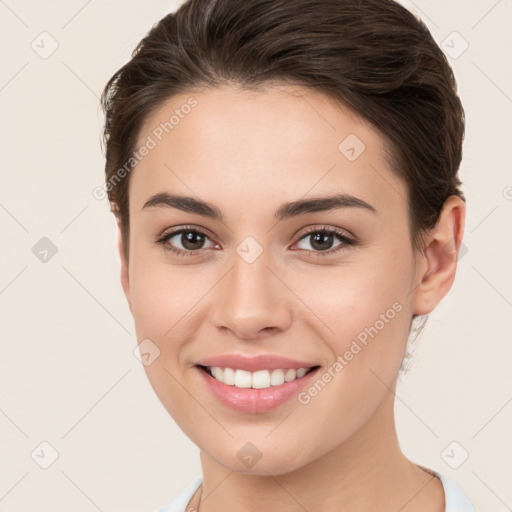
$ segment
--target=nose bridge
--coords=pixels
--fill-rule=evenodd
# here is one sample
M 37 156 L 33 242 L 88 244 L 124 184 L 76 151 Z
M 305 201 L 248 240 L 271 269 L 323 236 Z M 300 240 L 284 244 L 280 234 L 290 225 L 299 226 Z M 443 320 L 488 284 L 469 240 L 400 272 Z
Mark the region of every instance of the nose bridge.
M 238 246 L 232 260 L 232 268 L 224 280 L 221 300 L 217 301 L 216 309 L 215 322 L 218 327 L 226 327 L 234 331 L 237 336 L 247 339 L 254 338 L 262 329 L 274 328 L 285 329 L 291 317 L 287 301 L 285 297 L 285 288 L 275 276 L 271 269 L 274 265 L 269 251 L 265 251 L 261 246 L 257 246 L 254 240 L 246 240 Z
M 272 286 L 271 279 L 273 275 L 268 268 L 269 264 L 269 258 L 265 255 L 261 254 L 253 261 L 248 260 L 238 254 L 233 259 L 233 269 L 231 273 L 230 284 L 232 296 L 237 298 L 237 302 L 241 307 L 244 302 L 261 301 L 264 303 L 266 297 L 270 295 L 270 289 Z

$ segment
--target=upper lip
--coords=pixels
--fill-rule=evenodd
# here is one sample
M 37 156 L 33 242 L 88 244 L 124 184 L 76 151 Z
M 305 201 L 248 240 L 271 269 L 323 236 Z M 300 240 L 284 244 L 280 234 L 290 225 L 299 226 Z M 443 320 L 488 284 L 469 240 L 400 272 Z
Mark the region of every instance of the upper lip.
M 206 358 L 196 363 L 201 366 L 228 368 L 245 370 L 252 372 L 260 370 L 289 369 L 309 368 L 318 365 L 315 363 L 297 360 L 275 355 L 267 354 L 251 357 L 244 356 L 240 354 L 227 354 Z

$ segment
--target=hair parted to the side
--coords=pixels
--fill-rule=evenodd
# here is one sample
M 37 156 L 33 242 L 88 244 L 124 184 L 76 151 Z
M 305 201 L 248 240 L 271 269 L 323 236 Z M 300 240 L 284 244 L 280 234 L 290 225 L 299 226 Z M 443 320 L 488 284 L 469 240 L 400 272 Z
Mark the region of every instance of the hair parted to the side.
M 142 125 L 151 113 L 174 95 L 197 89 L 229 85 L 243 89 L 264 89 L 272 83 L 286 83 L 307 87 L 346 104 L 376 127 L 385 140 L 393 171 L 404 180 L 408 191 L 409 223 L 413 248 L 421 248 L 422 234 L 435 226 L 445 200 L 452 194 L 464 199 L 458 174 L 462 153 L 465 120 L 452 70 L 445 56 L 422 21 L 393 0 L 188 0 L 174 13 L 168 14 L 155 25 L 136 47 L 129 62 L 119 69 L 108 82 L 102 94 L 102 105 L 106 118 L 103 136 L 106 153 L 106 182 L 111 184 L 111 178 L 130 160 Z M 126 256 L 128 260 L 129 219 L 128 175 L 107 189 L 112 208 L 120 220 Z

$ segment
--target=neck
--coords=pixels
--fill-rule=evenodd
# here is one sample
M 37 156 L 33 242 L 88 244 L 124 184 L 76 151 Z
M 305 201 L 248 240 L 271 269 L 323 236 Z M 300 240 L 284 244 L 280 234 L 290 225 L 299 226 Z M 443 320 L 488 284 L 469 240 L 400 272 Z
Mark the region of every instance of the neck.
M 379 511 L 424 512 L 444 512 L 444 492 L 440 481 L 407 459 L 401 452 L 397 438 L 393 413 L 393 401 L 394 395 L 390 393 L 371 419 L 355 434 L 329 452 L 297 470 L 275 476 L 270 474 L 260 475 L 243 474 L 232 472 L 219 464 L 205 452 L 201 450 L 201 459 L 203 482 L 201 493 L 200 512 L 217 512 L 231 510 L 249 512 L 265 510 L 278 510 L 282 512 L 293 512 L 335 510 L 342 508 L 344 512 L 373 512 L 377 503 Z

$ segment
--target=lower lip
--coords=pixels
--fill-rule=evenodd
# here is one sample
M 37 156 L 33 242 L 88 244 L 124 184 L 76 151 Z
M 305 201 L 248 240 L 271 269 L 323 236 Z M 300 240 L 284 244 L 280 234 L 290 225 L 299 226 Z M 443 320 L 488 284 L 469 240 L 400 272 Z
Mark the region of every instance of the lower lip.
M 315 369 L 302 377 L 293 381 L 276 386 L 272 386 L 264 389 L 240 388 L 219 382 L 200 367 L 196 367 L 203 379 L 209 389 L 218 400 L 228 406 L 241 412 L 254 413 L 260 413 L 268 411 L 281 405 L 300 392 L 309 382 L 313 378 L 320 368 Z

